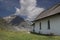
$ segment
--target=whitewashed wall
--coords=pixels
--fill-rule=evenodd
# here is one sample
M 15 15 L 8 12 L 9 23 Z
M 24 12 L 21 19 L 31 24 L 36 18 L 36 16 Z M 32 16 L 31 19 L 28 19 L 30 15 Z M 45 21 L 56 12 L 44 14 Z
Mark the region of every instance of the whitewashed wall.
M 51 32 L 55 34 L 60 35 L 60 15 L 58 15 L 50 19 L 51 23 L 50 21 L 51 28 Z
M 39 33 L 39 31 L 43 34 L 48 34 L 53 33 L 57 35 L 60 35 L 60 15 L 55 15 L 55 16 L 48 18 L 42 20 L 35 23 L 35 32 L 38 33 Z M 48 28 L 48 20 L 50 20 L 50 31 Z M 39 23 L 41 22 L 41 30 L 38 28 L 40 28 L 39 24 L 40 25 Z
M 58 15 L 57 15 L 46 18 L 43 19 L 35 22 L 35 32 L 38 33 L 39 33 L 39 31 L 43 34 L 48 34 L 53 33 L 55 35 L 60 35 L 60 14 Z M 60 11 L 60 5 L 59 7 L 47 13 L 50 13 L 48 14 L 53 13 L 59 13 Z M 48 20 L 50 20 L 50 30 L 48 30 Z M 41 21 L 41 30 L 39 29 L 40 25 L 39 27 L 40 23 Z

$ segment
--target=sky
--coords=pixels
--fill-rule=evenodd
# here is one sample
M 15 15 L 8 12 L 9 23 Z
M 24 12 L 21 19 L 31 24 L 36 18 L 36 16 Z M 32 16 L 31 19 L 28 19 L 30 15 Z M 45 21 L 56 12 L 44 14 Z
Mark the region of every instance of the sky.
M 38 15 L 43 11 L 49 8 L 55 4 L 58 3 L 60 3 L 60 0 L 0 0 L 0 16 L 3 17 L 8 16 L 14 14 L 14 15 L 18 15 L 22 17 L 27 20 L 34 20 L 36 17 Z

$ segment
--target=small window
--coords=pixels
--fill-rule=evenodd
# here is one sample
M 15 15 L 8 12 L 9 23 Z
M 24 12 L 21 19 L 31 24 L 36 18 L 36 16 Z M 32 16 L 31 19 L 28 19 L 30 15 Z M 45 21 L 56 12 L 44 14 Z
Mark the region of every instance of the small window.
M 48 19 L 48 28 L 50 31 L 50 21 Z
M 40 23 L 40 31 L 41 29 L 41 21 Z
M 33 25 L 33 32 L 35 32 L 35 22 Z

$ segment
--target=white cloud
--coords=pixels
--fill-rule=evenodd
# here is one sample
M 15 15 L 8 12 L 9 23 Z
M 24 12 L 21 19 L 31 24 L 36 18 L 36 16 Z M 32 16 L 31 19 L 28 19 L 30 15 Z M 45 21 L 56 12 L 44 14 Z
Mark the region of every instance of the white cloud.
M 14 14 L 19 15 L 24 15 L 25 16 L 26 15 L 27 16 L 27 20 L 33 20 L 38 14 L 44 10 L 44 8 L 40 8 L 36 7 L 37 3 L 36 5 L 36 0 L 20 0 L 21 9 L 20 7 L 20 9 L 16 8 L 16 13 Z

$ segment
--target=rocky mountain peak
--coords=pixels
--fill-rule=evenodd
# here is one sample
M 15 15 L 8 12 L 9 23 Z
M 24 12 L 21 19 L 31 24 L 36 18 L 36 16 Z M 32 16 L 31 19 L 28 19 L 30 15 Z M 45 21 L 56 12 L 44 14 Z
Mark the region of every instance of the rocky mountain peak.
M 14 25 L 18 25 L 25 20 L 21 17 L 16 15 L 12 15 L 10 16 L 5 17 L 2 19 L 5 19 L 7 23 Z

